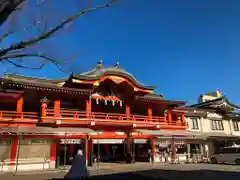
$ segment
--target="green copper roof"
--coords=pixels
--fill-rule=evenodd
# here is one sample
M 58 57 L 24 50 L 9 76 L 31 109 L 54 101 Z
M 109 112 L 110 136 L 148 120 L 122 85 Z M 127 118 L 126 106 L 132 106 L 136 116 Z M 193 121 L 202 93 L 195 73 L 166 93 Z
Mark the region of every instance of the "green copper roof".
M 103 61 L 99 61 L 93 69 L 87 72 L 86 72 L 79 74 L 72 74 L 73 77 L 81 79 L 92 80 L 96 80 L 105 75 L 117 75 L 125 77 L 129 79 L 139 86 L 143 88 L 150 89 L 150 90 L 154 90 L 155 88 L 155 86 L 147 86 L 140 83 L 128 72 L 119 65 L 119 62 L 116 63 L 115 66 L 105 67 L 102 62 Z
M 104 74 L 106 72 L 116 72 L 125 73 L 131 76 L 132 76 L 131 74 L 126 71 L 121 67 L 120 66 L 118 61 L 115 65 L 116 66 L 106 67 L 103 65 L 101 60 L 100 60 L 95 67 L 91 70 L 87 72 L 81 73 L 80 75 L 92 77 L 100 76 Z

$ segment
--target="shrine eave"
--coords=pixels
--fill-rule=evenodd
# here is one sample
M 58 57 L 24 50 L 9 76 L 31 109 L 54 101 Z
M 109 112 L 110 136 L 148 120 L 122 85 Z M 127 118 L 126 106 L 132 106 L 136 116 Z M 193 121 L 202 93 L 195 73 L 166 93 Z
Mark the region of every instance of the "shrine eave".
M 93 76 L 94 75 L 89 76 L 91 75 L 80 74 L 78 75 L 74 74 L 73 73 L 71 78 L 75 78 L 79 80 L 91 81 L 94 82 L 100 80 L 102 77 L 107 76 L 116 76 L 125 78 L 129 80 L 135 85 L 140 88 L 149 90 L 153 91 L 156 87 L 154 86 L 150 86 L 144 85 L 138 82 L 133 76 L 128 73 L 123 72 L 119 71 L 108 71 L 110 70 L 106 71 L 101 74 L 97 74 Z
M 239 109 L 240 109 L 240 107 L 235 105 L 230 102 L 229 101 L 224 95 L 223 97 L 215 99 L 210 101 L 204 102 L 197 104 L 191 105 L 188 107 L 197 108 L 207 108 L 216 109 L 220 109 L 228 111 L 233 111 Z
M 33 83 L 31 84 L 35 83 L 40 84 L 38 83 L 43 84 L 51 84 L 55 85 L 62 82 L 65 82 L 69 79 L 67 78 L 58 79 L 52 80 L 54 79 L 40 78 L 27 76 L 16 74 L 4 74 L 4 75 L 1 79 L 13 80 L 18 81 L 23 81 L 27 83 Z
M 59 86 L 56 84 L 55 84 L 48 82 L 42 83 L 44 82 L 38 81 L 28 81 L 22 78 L 23 79 L 3 78 L 0 78 L 0 82 L 3 86 L 5 88 L 12 88 L 29 89 L 35 89 L 44 91 L 59 92 L 67 93 L 80 94 L 84 94 L 88 95 L 93 91 L 91 90 L 82 89 L 78 89 L 63 87 Z
M 201 116 L 205 117 L 207 116 L 207 112 L 214 112 L 217 110 L 210 109 L 206 110 L 206 109 L 197 108 L 187 107 L 176 107 L 178 108 L 174 109 L 174 111 L 180 111 L 185 113 L 185 116 L 198 117 L 203 117 Z
M 229 113 L 225 115 L 232 119 L 236 120 L 240 120 L 240 113 L 236 113 L 232 112 L 234 113 Z

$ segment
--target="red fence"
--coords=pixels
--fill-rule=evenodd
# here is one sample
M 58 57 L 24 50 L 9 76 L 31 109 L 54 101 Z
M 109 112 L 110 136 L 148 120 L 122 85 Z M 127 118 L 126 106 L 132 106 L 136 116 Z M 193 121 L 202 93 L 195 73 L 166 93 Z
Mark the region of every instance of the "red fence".
M 24 121 L 22 120 L 29 121 L 38 121 L 39 117 L 39 113 L 35 112 L 24 112 L 8 111 L 0 111 L 0 121 Z
M 153 116 L 135 115 L 133 114 L 128 116 L 125 114 L 104 113 L 100 112 L 88 112 L 84 111 L 68 110 L 61 110 L 59 114 L 56 114 L 53 109 L 47 109 L 46 114 L 46 118 L 52 119 L 57 118 L 64 120 L 64 119 L 69 120 L 83 120 L 100 121 L 105 120 L 109 121 L 128 122 L 128 121 L 132 123 L 136 122 L 137 123 L 149 123 L 156 124 L 175 125 L 186 126 L 186 122 L 178 119 L 173 119 L 170 123 L 165 117 L 157 116 Z M 0 121 L 4 121 L 11 122 L 11 121 L 34 122 L 38 121 L 40 117 L 39 113 L 35 112 L 27 112 L 5 111 L 0 111 Z
M 165 118 L 166 117 L 156 116 L 151 116 L 137 115 L 133 115 L 133 114 L 128 116 L 125 114 L 104 113 L 100 112 L 89 112 L 89 113 L 85 111 L 65 110 L 61 110 L 59 115 L 57 116 L 53 109 L 48 109 L 46 115 L 46 117 L 58 117 L 64 119 L 73 119 L 77 120 L 84 119 L 89 119 L 95 121 L 102 120 L 117 121 L 121 121 L 128 122 L 126 121 L 137 122 L 146 122 L 152 123 L 161 124 L 178 125 L 185 125 L 185 123 L 178 120 L 172 120 L 172 122 L 168 122 Z

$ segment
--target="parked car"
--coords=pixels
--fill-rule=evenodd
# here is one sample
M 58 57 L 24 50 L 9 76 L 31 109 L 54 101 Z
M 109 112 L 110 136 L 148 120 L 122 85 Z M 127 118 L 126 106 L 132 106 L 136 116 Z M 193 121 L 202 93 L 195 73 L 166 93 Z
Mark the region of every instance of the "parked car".
M 225 163 L 236 164 L 240 165 L 240 146 L 231 146 L 233 147 L 228 147 L 220 148 L 220 150 L 218 152 L 214 153 L 214 154 L 211 158 L 211 163 L 217 164 L 218 163 Z

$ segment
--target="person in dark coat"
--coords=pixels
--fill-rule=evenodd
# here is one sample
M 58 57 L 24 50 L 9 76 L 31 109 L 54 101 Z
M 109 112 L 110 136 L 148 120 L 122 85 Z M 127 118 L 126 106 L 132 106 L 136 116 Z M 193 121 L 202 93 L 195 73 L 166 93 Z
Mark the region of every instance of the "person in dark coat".
M 88 170 L 87 170 L 85 158 L 83 154 L 82 150 L 79 150 L 74 160 L 73 161 L 72 165 L 70 169 L 66 175 L 65 175 L 64 179 L 69 180 L 86 179 L 90 177 L 89 174 Z

